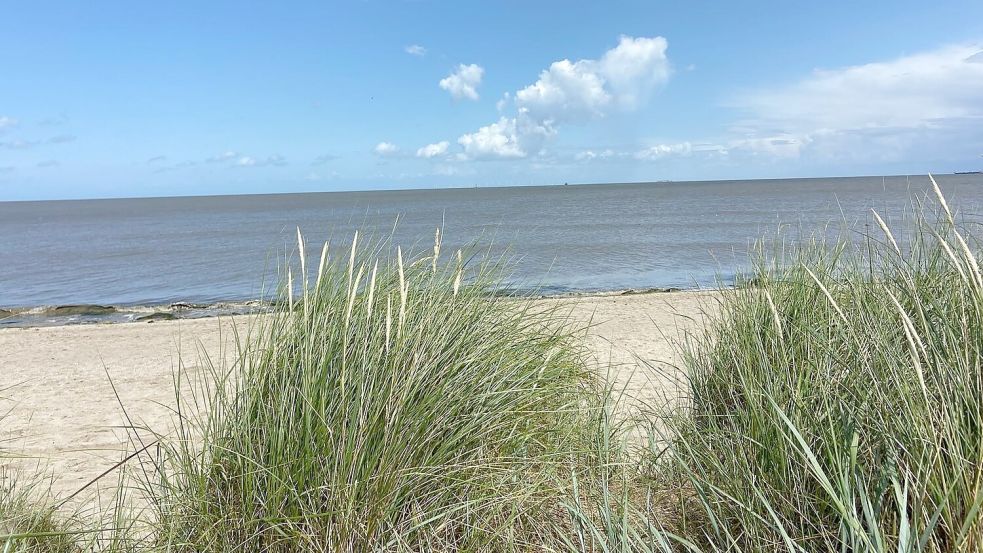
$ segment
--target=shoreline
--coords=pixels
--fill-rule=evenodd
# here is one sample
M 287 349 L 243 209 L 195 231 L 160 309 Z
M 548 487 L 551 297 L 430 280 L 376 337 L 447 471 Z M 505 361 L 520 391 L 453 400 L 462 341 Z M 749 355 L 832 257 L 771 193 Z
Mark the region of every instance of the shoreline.
M 103 324 L 148 323 L 179 320 L 193 320 L 220 317 L 245 316 L 273 312 L 278 302 L 271 300 L 253 299 L 249 300 L 222 300 L 211 302 L 178 301 L 174 302 L 125 305 L 101 304 L 72 304 L 13 307 L 0 307 L 0 329 L 50 327 Z M 492 294 L 492 298 L 518 298 L 536 300 L 665 294 L 689 292 L 719 291 L 735 288 L 731 285 L 708 288 L 658 287 L 628 288 L 605 290 L 566 291 L 551 293 L 539 293 L 534 290 L 526 291 L 510 289 L 503 289 L 501 294 Z

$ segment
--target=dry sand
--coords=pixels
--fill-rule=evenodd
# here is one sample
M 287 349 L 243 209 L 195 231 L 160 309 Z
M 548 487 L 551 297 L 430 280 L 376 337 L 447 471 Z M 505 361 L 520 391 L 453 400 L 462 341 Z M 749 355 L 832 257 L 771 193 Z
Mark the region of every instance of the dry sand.
M 8 412 L 0 423 L 0 446 L 8 453 L 18 453 L 20 458 L 0 460 L 15 469 L 48 470 L 53 477 L 52 491 L 55 496 L 69 494 L 120 460 L 128 448 L 132 452 L 124 427 L 129 422 L 164 432 L 170 427 L 175 400 L 174 375 L 180 355 L 184 368 L 192 374 L 200 372 L 198 347 L 215 360 L 219 359 L 223 348 L 234 347 L 232 327 L 246 328 L 249 318 L 218 318 L 141 323 L 0 329 L 0 414 Z M 698 327 L 705 312 L 715 309 L 715 292 L 674 292 L 630 295 L 608 295 L 536 300 L 544 302 L 559 302 L 570 309 L 574 319 L 591 323 L 588 344 L 602 363 L 610 363 L 613 381 L 635 400 L 658 403 L 675 396 L 678 358 L 676 349 L 684 332 Z

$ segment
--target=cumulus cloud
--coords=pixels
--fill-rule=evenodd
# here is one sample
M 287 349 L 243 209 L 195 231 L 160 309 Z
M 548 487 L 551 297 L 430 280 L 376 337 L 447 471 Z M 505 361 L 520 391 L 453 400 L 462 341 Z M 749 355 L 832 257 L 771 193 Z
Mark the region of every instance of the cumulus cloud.
M 443 156 L 447 154 L 449 143 L 448 141 L 442 141 L 437 143 L 429 144 L 420 148 L 416 152 L 416 156 L 423 158 L 433 158 Z
M 945 148 L 978 147 L 983 140 L 983 135 L 977 130 L 983 122 L 983 48 L 977 45 L 951 45 L 890 60 L 840 68 L 816 70 L 803 79 L 786 85 L 749 91 L 736 97 L 732 103 L 745 117 L 734 125 L 733 132 L 743 137 L 729 147 L 785 157 L 795 156 L 807 150 L 832 156 L 849 154 L 862 145 L 893 149 L 898 156 L 904 151 L 945 143 Z
M 533 118 L 558 122 L 577 122 L 596 117 L 602 117 L 611 108 L 636 109 L 656 87 L 666 82 L 670 74 L 670 67 L 666 52 L 668 44 L 664 37 L 644 38 L 621 36 L 617 46 L 604 53 L 599 60 L 584 59 L 573 62 L 567 59 L 555 62 L 542 72 L 536 82 L 516 92 L 515 101 L 520 108 L 526 108 Z
M 511 96 L 509 92 L 503 93 L 503 97 L 496 102 L 496 110 L 499 112 L 503 112 L 509 104 L 510 99 L 511 101 Z
M 668 45 L 664 37 L 640 38 L 621 36 L 617 45 L 596 59 L 582 59 L 575 62 L 565 59 L 552 63 L 535 82 L 519 90 L 513 95 L 506 93 L 496 106 L 501 113 L 511 101 L 515 109 L 515 117 L 501 116 L 498 121 L 457 139 L 464 148 L 464 156 L 477 159 L 518 158 L 539 153 L 547 139 L 555 135 L 560 125 L 568 123 L 583 123 L 604 116 L 613 111 L 629 111 L 637 109 L 646 102 L 652 92 L 667 81 L 671 72 L 666 52 Z
M 7 116 L 0 116 L 0 131 L 7 129 L 12 128 L 18 125 L 18 120 Z
M 464 157 L 472 159 L 502 159 L 526 157 L 530 153 L 538 153 L 547 139 L 555 135 L 556 131 L 548 122 L 544 123 L 538 122 L 529 117 L 523 110 L 515 117 L 502 117 L 496 122 L 480 128 L 475 132 L 461 136 L 457 141 L 464 149 Z
M 440 88 L 448 91 L 455 100 L 465 99 L 476 100 L 480 99 L 476 88 L 480 85 L 485 70 L 480 66 L 476 64 L 472 64 L 468 65 L 460 64 L 450 75 L 439 81 Z
M 409 54 L 420 57 L 425 56 L 427 52 L 426 48 L 420 45 L 416 44 L 404 46 L 404 51 Z
M 373 150 L 375 154 L 381 157 L 392 157 L 398 155 L 400 151 L 399 147 L 394 144 L 384 141 L 377 144 Z
M 235 162 L 235 166 L 246 167 L 251 167 L 257 165 L 256 159 L 250 156 L 240 156 Z
M 516 118 L 501 117 L 498 122 L 479 128 L 476 132 L 463 135 L 458 139 L 458 143 L 464 147 L 465 155 L 472 158 L 488 158 L 492 157 L 505 158 L 524 158 L 526 154 L 519 144 L 516 127 Z

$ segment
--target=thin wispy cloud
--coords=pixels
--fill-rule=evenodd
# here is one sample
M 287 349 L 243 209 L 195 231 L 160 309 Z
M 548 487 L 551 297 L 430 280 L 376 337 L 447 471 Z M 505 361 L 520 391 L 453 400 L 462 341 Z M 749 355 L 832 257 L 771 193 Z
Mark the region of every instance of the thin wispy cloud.
M 238 153 L 232 150 L 228 150 L 218 155 L 209 157 L 205 159 L 205 163 L 222 163 L 229 162 L 235 160 L 240 157 Z
M 78 138 L 74 135 L 69 135 L 57 135 L 52 137 L 47 140 L 48 143 L 55 144 L 61 144 L 73 142 Z
M 425 56 L 427 52 L 427 48 L 423 46 L 416 44 L 404 46 L 404 51 L 408 54 L 419 57 Z
M 277 167 L 282 167 L 287 165 L 287 161 L 285 157 L 281 155 L 271 155 L 266 158 L 263 162 L 264 165 L 276 166 Z
M 322 155 L 316 156 L 312 162 L 312 165 L 321 165 L 336 160 L 341 158 L 336 155 L 330 154 L 324 154 Z
M 68 117 L 65 115 L 59 115 L 57 116 L 47 117 L 38 121 L 38 125 L 43 126 L 57 126 L 65 124 L 68 122 Z
M 688 142 L 671 144 L 658 144 L 642 149 L 634 154 L 635 158 L 641 160 L 657 160 L 673 156 L 684 156 L 689 155 L 693 152 L 692 144 Z
M 36 167 L 41 168 L 49 168 L 56 167 L 60 165 L 58 161 L 54 160 L 44 160 L 36 164 Z
M 8 149 L 13 150 L 22 150 L 32 148 L 39 143 L 35 141 L 24 140 L 20 139 L 13 139 L 15 140 L 0 141 L 0 148 Z
M 147 160 L 147 164 L 155 166 L 154 173 L 162 173 L 182 169 L 192 168 L 200 165 L 204 165 L 234 168 L 279 167 L 285 167 L 288 163 L 286 157 L 278 154 L 262 157 L 242 154 L 232 150 L 228 150 L 220 154 L 208 157 L 201 161 L 187 160 L 168 165 L 161 165 L 168 158 L 164 156 L 156 156 Z
M 169 165 L 156 167 L 153 171 L 154 174 L 158 174 L 178 170 L 186 169 L 198 166 L 199 164 L 198 162 L 190 160 L 186 160 Z
M 946 155 L 983 147 L 983 138 L 977 129 L 983 128 L 983 46 L 962 44 L 945 46 L 888 60 L 831 69 L 818 69 L 798 81 L 774 87 L 764 87 L 737 95 L 730 104 L 746 116 L 732 124 L 731 131 L 736 137 L 730 147 L 783 157 L 796 157 L 807 154 L 836 159 L 864 155 L 872 158 L 895 159 L 929 150 Z
M 251 156 L 246 155 L 238 157 L 234 162 L 233 165 L 237 167 L 262 167 L 269 166 L 282 167 L 287 165 L 287 161 L 285 157 L 280 155 L 273 155 L 260 159 Z

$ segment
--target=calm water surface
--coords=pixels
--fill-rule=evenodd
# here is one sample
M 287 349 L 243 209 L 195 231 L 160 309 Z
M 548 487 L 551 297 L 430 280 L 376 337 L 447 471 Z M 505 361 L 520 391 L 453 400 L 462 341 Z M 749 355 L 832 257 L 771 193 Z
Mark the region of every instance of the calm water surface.
M 296 226 L 301 227 L 310 245 L 330 238 L 343 248 L 355 229 L 379 236 L 388 235 L 397 221 L 396 242 L 430 247 L 436 225 L 444 226 L 444 252 L 474 242 L 500 249 L 509 243 L 517 259 L 515 285 L 555 292 L 654 287 L 699 287 L 724 283 L 746 264 L 749 244 L 762 236 L 773 236 L 782 224 L 786 240 L 845 222 L 862 231 L 872 208 L 898 222 L 913 196 L 920 197 L 928 190 L 927 176 L 665 183 L 197 197 L 0 203 L 0 307 L 17 308 L 70 304 L 153 305 L 181 302 L 205 303 L 254 299 L 275 278 L 277 257 L 294 244 Z M 938 178 L 951 203 L 965 213 L 983 213 L 983 175 L 946 175 Z

